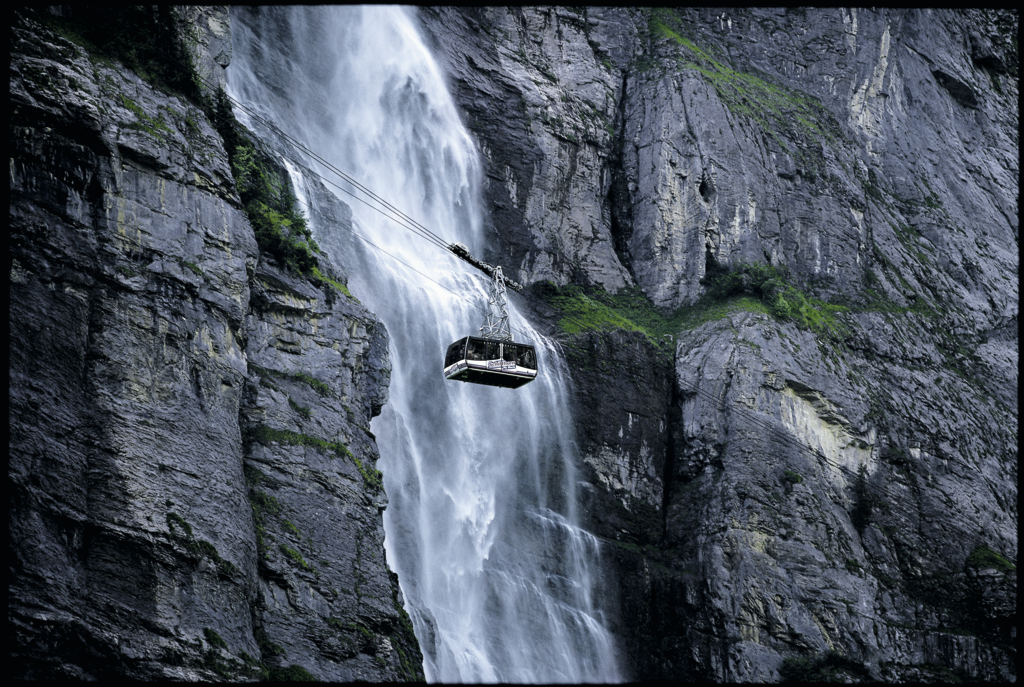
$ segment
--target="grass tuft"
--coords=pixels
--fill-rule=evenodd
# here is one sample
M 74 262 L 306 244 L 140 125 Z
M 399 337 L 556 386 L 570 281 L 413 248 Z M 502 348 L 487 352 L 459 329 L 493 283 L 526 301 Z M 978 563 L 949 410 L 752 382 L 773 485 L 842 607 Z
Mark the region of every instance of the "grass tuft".
M 790 283 L 786 269 L 762 264 L 741 264 L 731 269 L 718 269 L 711 272 L 703 280 L 707 290 L 696 303 L 669 312 L 656 307 L 638 287 L 627 287 L 611 295 L 598 287 L 586 288 L 573 285 L 559 287 L 550 282 L 541 282 L 533 285 L 533 293 L 560 312 L 559 328 L 565 333 L 573 334 L 583 331 L 597 331 L 617 329 L 642 332 L 655 345 L 661 345 L 665 336 L 674 336 L 680 332 L 723 317 L 738 310 L 765 313 L 783 321 L 791 321 L 801 328 L 835 340 L 842 340 L 850 331 L 837 315 L 849 310 L 846 306 L 831 304 L 807 295 Z
M 979 544 L 972 552 L 965 561 L 965 567 L 980 568 L 993 568 L 1003 572 L 1014 572 L 1017 567 L 999 553 L 984 544 Z

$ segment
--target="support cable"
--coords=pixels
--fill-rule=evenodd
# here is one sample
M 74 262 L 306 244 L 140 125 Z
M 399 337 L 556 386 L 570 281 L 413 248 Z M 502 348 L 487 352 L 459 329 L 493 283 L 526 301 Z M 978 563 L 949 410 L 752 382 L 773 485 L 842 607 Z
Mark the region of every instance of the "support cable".
M 257 121 L 278 133 L 284 139 L 384 207 L 388 212 L 376 207 L 349 190 L 314 172 L 322 180 L 422 238 L 468 262 L 493 277 L 495 271 L 500 275 L 500 267 L 494 267 L 473 259 L 466 249 L 464 257 L 455 247 L 462 244 L 446 242 L 439 236 L 358 182 L 355 178 L 341 170 L 294 138 L 280 130 L 277 126 L 224 92 L 225 96 L 231 104 Z M 859 475 L 855 471 L 828 458 L 821 452 L 801 442 L 790 433 L 784 432 L 751 412 L 733 404 L 732 409 L 756 427 L 775 436 L 781 441 L 794 447 L 855 478 Z M 490 316 L 492 310 L 482 308 L 408 264 L 352 230 L 353 235 L 420 275 Z M 678 383 L 681 390 L 704 398 L 713 402 L 721 412 L 728 407 L 719 399 L 706 391 Z M 193 64 L 186 65 L 175 57 L 160 51 L 167 58 L 194 71 L 198 79 L 212 91 L 217 91 L 220 86 L 199 75 Z M 510 280 L 502 280 L 529 300 L 549 308 L 549 304 Z M 570 315 L 560 318 L 576 324 L 584 331 L 590 330 L 588 325 Z M 583 354 L 589 353 L 574 344 L 554 341 L 559 347 L 573 349 Z M 891 497 L 897 497 L 884 488 L 869 483 L 868 487 Z M 507 325 L 507 309 L 505 313 L 507 331 L 517 331 L 527 334 L 521 330 Z M 490 270 L 480 266 L 485 264 Z

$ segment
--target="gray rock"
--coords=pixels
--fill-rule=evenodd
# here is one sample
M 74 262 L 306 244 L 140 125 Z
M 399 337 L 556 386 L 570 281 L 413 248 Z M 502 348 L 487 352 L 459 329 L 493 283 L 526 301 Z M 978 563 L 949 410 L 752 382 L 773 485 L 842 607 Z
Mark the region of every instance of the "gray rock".
M 517 280 L 599 285 L 611 291 L 634 283 L 666 310 L 698 301 L 712 268 L 759 262 L 784 267 L 799 289 L 850 307 L 837 317 L 845 333 L 819 336 L 764 315 L 738 314 L 678 333 L 674 372 L 665 372 L 652 346 L 627 338 L 574 336 L 568 343 L 578 402 L 577 426 L 590 527 L 606 540 L 604 593 L 634 679 L 776 680 L 784 658 L 839 652 L 876 679 L 937 679 L 936 666 L 961 677 L 992 680 L 1015 679 L 1015 623 L 992 592 L 968 584 L 963 564 L 975 545 L 986 542 L 1015 561 L 1018 222 L 1017 81 L 1012 68 L 1016 13 L 973 10 L 668 10 L 492 8 L 484 10 L 426 10 L 420 15 L 452 77 L 453 91 L 483 152 L 499 263 L 518 269 Z M 866 527 L 854 527 L 857 470 L 863 465 L 878 499 Z M 602 207 L 594 241 L 584 241 L 568 224 L 580 208 Z M 606 137 L 573 114 L 586 104 L 610 127 Z M 637 425 L 624 421 L 630 408 L 651 414 Z M 655 425 L 671 428 L 658 443 Z
M 778 681 L 787 659 L 843 656 L 847 679 L 1015 681 L 1016 571 L 965 565 L 981 543 L 1016 562 L 1019 215 L 1017 13 L 987 10 L 424 8 L 419 17 L 448 72 L 456 101 L 483 154 L 491 254 L 518 281 L 640 289 L 665 312 L 701 301 L 709 272 L 750 262 L 786 268 L 794 288 L 847 310 L 808 301 L 836 330 L 738 308 L 678 332 L 671 351 L 636 333 L 604 332 L 567 336 L 587 526 L 603 543 L 599 597 L 632 679 Z M 199 110 L 118 69 L 91 63 L 82 50 L 22 19 L 12 29 L 10 469 L 12 575 L 9 612 L 18 674 L 25 677 L 259 678 L 259 665 L 300 665 L 323 680 L 415 678 L 422 661 L 383 554 L 375 442 L 366 427 L 387 400 L 387 340 L 382 325 L 353 299 L 289 275 L 260 254 L 241 210 L 220 139 Z M 231 55 L 223 8 L 185 9 L 204 28 L 195 46 L 201 71 L 218 81 Z M 324 189 L 312 188 L 321 223 L 348 223 L 351 214 Z M 322 266 L 342 284 L 352 265 Z M 266 150 L 288 149 L 270 126 Z
M 231 24 L 227 6 L 218 5 L 214 6 L 178 6 L 178 30 L 189 42 L 196 72 L 203 83 L 203 90 L 210 94 L 214 93 L 219 87 L 226 88 L 226 79 L 225 70 L 231 61 L 232 49 Z
M 394 578 L 384 559 L 381 511 L 386 503 L 375 467 L 377 451 L 368 423 L 386 401 L 390 369 L 384 325 L 351 297 L 287 274 L 261 255 L 237 194 L 221 139 L 196 105 L 157 91 L 131 72 L 91 61 L 85 51 L 19 15 L 12 28 L 10 468 L 12 572 L 9 599 L 15 674 L 25 678 L 259 679 L 264 669 L 299 665 L 322 680 L 422 679 L 421 658 Z M 344 277 L 324 261 L 322 271 L 343 282 Z M 203 46 L 230 36 L 212 32 Z

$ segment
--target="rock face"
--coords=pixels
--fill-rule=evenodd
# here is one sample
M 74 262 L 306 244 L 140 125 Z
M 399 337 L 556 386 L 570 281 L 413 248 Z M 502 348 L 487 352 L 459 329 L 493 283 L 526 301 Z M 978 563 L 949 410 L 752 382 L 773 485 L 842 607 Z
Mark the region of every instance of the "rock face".
M 1019 169 L 1017 13 L 980 10 L 636 10 L 620 8 L 431 8 L 419 13 L 484 158 L 491 255 L 517 282 L 639 289 L 665 312 L 706 298 L 708 274 L 754 262 L 785 269 L 793 289 L 819 299 L 803 310 L 734 300 L 661 341 L 637 332 L 605 331 L 562 336 L 573 377 L 586 526 L 603 541 L 600 595 L 631 679 L 773 681 L 788 676 L 886 680 L 1016 680 Z M 330 681 L 422 678 L 420 652 L 384 558 L 376 443 L 367 426 L 388 398 L 387 334 L 379 321 L 346 292 L 296 277 L 261 253 L 241 207 L 222 141 L 199 108 L 87 53 L 21 15 L 11 28 L 10 500 L 12 662 L 19 677 L 243 679 L 309 674 Z M 200 75 L 219 83 L 232 51 L 224 8 L 186 8 Z M 347 223 L 351 213 L 324 188 L 315 189 L 320 222 Z M 342 271 L 320 259 L 324 274 L 343 285 Z
M 786 268 L 796 287 L 843 307 L 832 331 L 742 308 L 677 334 L 670 354 L 638 334 L 579 334 L 566 340 L 578 400 L 576 417 L 592 530 L 607 542 L 605 594 L 633 679 L 775 680 L 800 668 L 819 678 L 830 664 L 852 679 L 1015 679 L 1016 571 L 1008 561 L 979 568 L 974 555 L 988 546 L 1015 562 L 1017 549 L 1018 93 L 1015 12 L 812 10 L 442 9 L 422 10 L 421 20 L 450 74 L 452 89 L 483 152 L 496 261 L 517 270 L 517 281 L 641 288 L 655 305 L 671 309 L 700 299 L 709 271 L 754 262 Z
M 198 106 L 158 91 L 126 69 L 92 61 L 83 48 L 18 15 L 11 30 L 11 159 L 10 556 L 9 621 L 13 630 L 12 665 L 19 678 L 253 679 L 295 665 L 324 680 L 422 679 L 420 653 L 401 605 L 398 584 L 384 562 L 381 512 L 386 503 L 375 466 L 378 453 L 368 422 L 386 401 L 390 368 L 385 327 L 353 298 L 288 274 L 261 253 L 241 207 L 222 141 Z M 222 30 L 203 42 L 222 69 L 230 53 L 225 12 L 204 11 Z M 323 261 L 324 273 L 345 280 Z

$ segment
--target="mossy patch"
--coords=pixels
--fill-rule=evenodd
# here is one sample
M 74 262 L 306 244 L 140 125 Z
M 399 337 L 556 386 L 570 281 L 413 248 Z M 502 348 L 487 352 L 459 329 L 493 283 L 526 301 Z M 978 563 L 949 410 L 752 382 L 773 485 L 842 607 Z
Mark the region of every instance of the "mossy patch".
M 257 627 L 254 632 L 254 637 L 260 650 L 262 656 L 265 661 L 272 658 L 286 655 L 286 652 L 282 646 L 271 641 L 265 631 L 262 627 Z
M 307 406 L 303 406 L 298 403 L 289 395 L 288 401 L 291 408 L 298 414 L 305 419 L 311 419 L 313 415 L 312 410 Z
M 250 472 L 258 473 L 262 478 L 262 473 L 246 464 L 247 480 L 249 484 L 249 500 L 253 515 L 256 534 L 257 552 L 261 558 L 265 558 L 267 553 L 267 546 L 266 542 L 267 534 L 266 528 L 268 516 L 281 514 L 282 508 L 276 498 L 262 490 L 255 488 L 260 480 L 250 481 Z
M 222 558 L 214 545 L 208 541 L 196 539 L 191 525 L 176 513 L 171 512 L 166 515 L 169 540 L 181 546 L 196 560 L 206 557 L 214 563 L 219 576 L 225 578 L 231 578 L 237 576 L 239 571 L 234 564 Z
M 167 135 L 173 135 L 174 131 L 164 120 L 162 113 L 155 118 L 148 115 L 134 100 L 120 93 L 121 103 L 136 116 L 136 121 L 128 123 L 124 128 L 126 129 L 143 131 L 164 143 L 168 142 Z
M 212 647 L 221 648 L 227 651 L 228 647 L 226 643 L 219 635 L 216 631 L 208 627 L 203 629 L 204 636 L 207 642 Z
M 975 568 L 979 569 L 988 568 L 992 568 L 1004 572 L 1015 572 L 1016 566 L 1003 556 L 985 544 L 979 544 L 972 552 L 965 561 L 965 568 Z
M 871 674 L 865 665 L 833 651 L 829 651 L 823 655 L 812 657 L 786 657 L 778 671 L 785 682 L 847 682 L 849 678 L 860 681 L 871 680 Z
M 763 264 L 750 264 L 742 263 L 730 269 L 718 268 L 709 271 L 703 282 L 707 288 L 705 297 L 711 300 L 719 300 L 738 295 L 751 295 L 759 298 L 773 316 L 780 320 L 791 321 L 800 328 L 811 331 L 819 336 L 839 340 L 849 333 L 849 327 L 839 319 L 838 315 L 849 310 L 847 306 L 828 303 L 808 295 L 789 282 L 786 268 Z
M 317 266 L 314 266 L 311 270 L 311 276 L 315 279 L 333 288 L 353 300 L 359 302 L 348 289 L 346 285 L 332 278 L 323 275 Z
M 301 553 L 280 543 L 279 547 L 280 551 L 288 558 L 305 570 L 312 570 L 312 566 L 307 563 Z
M 81 46 L 93 61 L 108 62 L 117 61 L 137 74 L 151 85 L 165 92 L 184 96 L 198 103 L 203 102 L 201 83 L 186 45 L 189 37 L 180 35 L 177 8 L 170 5 L 141 6 L 123 5 L 110 5 L 97 12 L 95 7 L 69 5 L 65 7 L 61 17 L 42 9 L 23 8 L 19 10 L 71 42 Z
M 696 327 L 706 322 L 724 317 L 735 311 L 770 312 L 757 299 L 741 296 L 714 302 L 709 299 L 702 299 L 692 306 L 684 306 L 672 312 L 657 308 L 639 287 L 627 287 L 611 295 L 598 287 L 581 287 L 573 285 L 558 287 L 550 282 L 540 282 L 532 286 L 533 292 L 560 313 L 559 328 L 565 334 L 575 334 L 586 331 L 605 331 L 620 330 L 641 332 L 653 345 L 661 347 L 672 346 L 673 342 L 665 337 L 674 337 L 678 332 Z
M 285 682 L 308 681 L 319 681 L 315 676 L 306 669 L 298 665 L 293 664 L 287 667 L 281 668 L 270 668 L 268 680 L 272 682 L 279 681 Z
M 263 426 L 257 426 L 246 431 L 245 437 L 248 442 L 256 442 L 268 445 L 273 442 L 289 445 L 300 445 L 319 449 L 328 455 L 332 459 L 338 457 L 351 459 L 368 487 L 375 492 L 383 491 L 382 473 L 374 468 L 369 468 L 343 444 L 339 442 L 329 442 L 316 437 L 287 430 L 278 430 Z
M 696 303 L 669 311 L 657 308 L 638 287 L 627 287 L 611 295 L 598 287 L 586 288 L 573 285 L 558 287 L 550 282 L 540 282 L 533 285 L 533 293 L 558 311 L 560 316 L 559 327 L 564 333 L 573 334 L 583 331 L 621 330 L 642 332 L 656 346 L 665 345 L 665 338 L 738 311 L 760 312 L 793 323 L 820 336 L 841 340 L 848 334 L 849 329 L 839 316 L 850 309 L 846 306 L 828 303 L 808 295 L 790 283 L 786 269 L 769 265 L 742 263 L 730 269 L 720 268 L 711 270 L 703 281 L 706 290 Z
M 313 436 L 286 430 L 279 430 L 261 425 L 248 429 L 245 436 L 248 441 L 261 443 L 267 445 L 273 442 L 288 445 L 299 445 L 319 449 L 328 455 L 332 460 L 336 457 L 347 458 L 354 458 L 350 450 L 343 444 L 339 442 L 330 442 Z
M 321 279 L 317 254 L 321 252 L 308 227 L 303 213 L 298 209 L 290 180 L 278 163 L 256 145 L 254 135 L 235 119 L 230 101 L 222 88 L 207 109 L 211 121 L 223 140 L 239 195 L 261 251 L 273 257 L 284 267 L 297 275 Z
M 831 113 L 814 97 L 778 84 L 766 74 L 737 71 L 730 66 L 728 56 L 715 49 L 700 46 L 687 34 L 691 32 L 685 21 L 672 9 L 652 9 L 649 19 L 649 28 L 653 39 L 669 39 L 679 47 L 679 60 L 681 67 L 699 72 L 715 90 L 719 98 L 734 115 L 756 122 L 765 133 L 772 137 L 782 150 L 793 155 L 799 165 L 801 174 L 812 181 L 824 172 L 824 156 L 813 146 L 791 147 L 785 140 L 817 141 L 821 144 L 834 144 L 840 136 L 841 128 Z
M 274 378 L 296 381 L 305 384 L 317 392 L 320 396 L 327 396 L 331 395 L 331 389 L 327 384 L 319 380 L 304 372 L 293 373 L 289 373 L 262 367 L 250 362 L 248 365 L 248 371 L 252 374 L 256 374 L 262 378 L 268 380 Z

